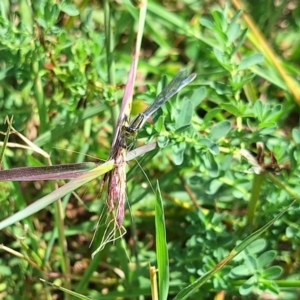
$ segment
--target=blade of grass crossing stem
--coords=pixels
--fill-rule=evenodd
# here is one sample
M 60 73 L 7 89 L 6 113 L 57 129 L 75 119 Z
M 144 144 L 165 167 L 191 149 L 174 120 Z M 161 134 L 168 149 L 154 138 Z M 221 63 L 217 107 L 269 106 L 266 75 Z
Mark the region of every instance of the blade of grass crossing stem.
M 72 296 L 77 299 L 87 300 L 91 300 L 91 298 L 80 294 L 71 290 L 64 288 L 43 279 L 39 279 L 42 280 L 40 281 L 47 284 L 52 287 L 61 291 L 67 294 Z
M 291 204 L 284 209 L 273 219 L 268 223 L 258 230 L 253 233 L 248 237 L 244 240 L 231 251 L 228 256 L 221 261 L 211 270 L 195 281 L 190 285 L 180 291 L 173 300 L 183 300 L 189 297 L 195 292 L 205 283 L 210 279 L 211 279 L 213 275 L 221 269 L 227 264 L 236 256 L 241 252 L 254 241 L 256 240 L 271 227 L 274 223 L 276 221 L 293 205 L 295 201 L 294 200 Z
M 159 300 L 163 300 L 167 299 L 168 295 L 169 287 L 169 262 L 167 246 L 165 220 L 164 215 L 163 204 L 159 185 L 157 182 L 157 190 L 156 194 L 157 196 L 155 208 L 155 219 L 156 241 L 156 247 L 157 257 L 159 285 Z

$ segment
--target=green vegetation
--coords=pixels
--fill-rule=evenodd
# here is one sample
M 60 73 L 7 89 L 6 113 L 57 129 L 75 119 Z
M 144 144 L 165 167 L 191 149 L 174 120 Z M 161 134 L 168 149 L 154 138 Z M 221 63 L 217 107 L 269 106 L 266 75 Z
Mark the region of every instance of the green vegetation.
M 215 299 L 268 299 L 298 299 L 300 284 L 299 255 L 300 239 L 299 214 L 300 141 L 299 118 L 300 90 L 299 83 L 299 7 L 287 1 L 265 1 L 245 3 L 245 15 L 240 0 L 224 7 L 195 1 L 112 2 L 74 1 L 5 1 L 0 2 L 0 97 L 1 165 L 3 170 L 28 166 L 34 167 L 90 161 L 99 163 L 110 158 L 110 148 L 138 32 L 143 33 L 130 120 L 152 103 L 159 91 L 183 68 L 197 75 L 196 79 L 160 108 L 139 132 L 136 141 L 128 141 L 132 150 L 156 140 L 156 151 L 144 151 L 145 155 L 127 161 L 126 207 L 123 231 L 116 231 L 115 242 L 103 243 L 113 220 L 106 207 L 106 191 L 99 193 L 103 174 L 111 170 L 112 164 L 93 169 L 94 164 L 89 164 L 85 182 L 76 179 L 67 185 L 61 179 L 46 181 L 0 182 L 1 221 L 32 204 L 24 217 L 7 226 L 0 222 L 0 299 Z M 51 206 L 60 194 L 50 194 L 60 185 L 64 194 L 76 188 L 76 195 L 68 194 Z M 147 5 L 144 28 L 141 9 Z M 47 202 L 34 202 L 48 195 Z M 30 212 L 31 207 L 38 208 L 36 213 Z M 12 122 L 3 122 L 13 116 Z

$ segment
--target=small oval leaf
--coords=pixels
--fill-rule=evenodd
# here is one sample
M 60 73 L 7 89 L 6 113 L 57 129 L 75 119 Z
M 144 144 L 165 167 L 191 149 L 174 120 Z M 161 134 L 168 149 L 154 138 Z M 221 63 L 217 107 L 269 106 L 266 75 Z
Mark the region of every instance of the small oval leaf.
M 159 136 L 157 140 L 157 143 L 160 148 L 164 148 L 168 145 L 169 141 L 169 138 L 165 136 Z
M 296 144 L 300 144 L 300 130 L 296 128 L 295 127 L 292 131 L 292 136 Z
M 212 128 L 208 136 L 211 140 L 216 141 L 223 137 L 227 135 L 227 134 L 231 129 L 231 123 L 228 121 L 226 120 L 219 123 Z
M 176 166 L 177 165 L 181 165 L 183 161 L 184 156 L 184 152 L 186 148 L 186 143 L 184 142 L 180 142 L 182 143 L 177 143 L 172 146 L 173 154 L 173 160 Z
M 192 102 L 188 100 L 189 101 L 185 101 L 183 106 L 177 118 L 175 128 L 176 130 L 180 128 L 185 127 L 191 124 L 192 114 L 193 116 L 193 110 L 194 108 Z
M 264 60 L 264 56 L 261 54 L 259 52 L 248 57 L 242 59 L 242 60 L 238 68 L 239 72 L 240 70 L 244 70 L 249 68 L 260 63 Z
M 215 142 L 214 142 L 211 140 L 205 138 L 201 138 L 200 140 L 199 138 L 199 144 L 201 144 L 206 147 L 207 147 L 211 154 L 216 155 L 220 154 L 219 153 L 219 149 Z
M 262 277 L 263 275 L 264 279 L 268 280 L 272 280 L 278 278 L 282 274 L 283 270 L 280 266 L 273 266 L 267 269 L 262 272 Z
M 195 108 L 196 107 L 205 99 L 206 95 L 206 88 L 204 87 L 200 87 L 202 88 L 197 89 L 192 95 L 190 98 L 190 100 L 193 104 Z
M 207 152 L 206 155 L 205 155 L 202 157 L 205 165 L 208 170 L 211 177 L 217 177 L 219 174 L 219 168 L 217 162 L 215 160 L 213 155 L 209 152 Z

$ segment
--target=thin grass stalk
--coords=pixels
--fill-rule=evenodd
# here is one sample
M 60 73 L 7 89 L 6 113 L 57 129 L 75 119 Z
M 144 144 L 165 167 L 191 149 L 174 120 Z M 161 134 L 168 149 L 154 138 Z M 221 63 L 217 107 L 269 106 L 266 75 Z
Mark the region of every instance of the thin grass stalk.
M 112 30 L 111 21 L 111 14 L 109 0 L 105 0 L 104 3 L 104 13 L 105 35 L 105 40 L 106 54 L 107 68 L 107 72 L 108 84 L 115 86 L 115 63 L 113 54 L 114 46 L 113 34 Z M 112 118 L 114 126 L 116 126 L 117 122 L 118 111 L 118 107 L 115 105 L 110 108 L 111 110 Z
M 0 170 L 1 168 L 1 167 L 4 155 L 5 150 L 7 146 L 10 133 L 12 121 L 13 121 L 13 117 L 11 117 L 11 119 L 7 122 L 8 124 L 7 130 L 5 135 L 2 148 L 0 154 Z
M 149 264 L 149 272 L 151 288 L 151 292 L 152 300 L 157 300 L 159 299 L 158 294 L 157 277 L 157 269 Z
M 247 215 L 247 227 L 251 232 L 251 228 L 253 228 L 254 224 L 255 214 L 257 205 L 259 198 L 260 192 L 264 177 L 264 174 L 255 174 L 253 180 L 252 187 L 251 196 L 250 200 L 248 204 Z
M 44 96 L 44 93 L 40 76 L 41 76 L 39 72 L 39 63 L 34 61 L 32 69 L 35 76 L 34 85 L 34 92 L 38 110 L 40 125 L 40 133 L 43 133 L 47 131 L 48 127 L 48 123 L 49 119 L 48 118 L 47 109 Z
M 99 267 L 100 262 L 102 261 L 103 257 L 105 257 L 108 252 L 110 248 L 111 244 L 110 244 L 101 251 L 97 253 L 90 262 L 88 266 L 80 280 L 75 289 L 76 292 L 80 292 L 82 295 L 86 290 L 90 280 L 94 273 Z M 99 245 L 101 242 L 104 232 L 104 227 L 99 229 L 98 229 L 97 233 L 94 238 L 93 245 Z
M 140 6 L 140 10 L 139 21 L 137 31 L 137 36 L 135 49 L 135 53 L 136 57 L 138 58 L 140 54 L 140 52 L 142 40 L 144 29 L 145 22 L 146 18 L 147 8 L 147 0 L 143 0 L 145 1 L 141 1 Z M 137 58 L 135 69 L 137 66 L 138 60 Z
M 68 247 L 67 240 L 65 235 L 64 220 L 64 212 L 61 199 L 59 199 L 55 204 L 55 213 L 54 211 L 55 221 L 56 227 L 58 231 L 58 240 L 61 251 L 61 264 L 62 272 L 65 276 L 65 282 L 64 286 L 69 289 L 71 289 L 72 285 L 71 284 L 71 273 L 70 260 L 68 254 Z M 55 189 L 58 189 L 58 186 L 55 182 Z M 66 299 L 70 299 L 70 297 L 66 295 Z
M 57 230 L 58 236 L 58 240 L 61 251 L 61 257 L 60 255 L 61 261 L 62 272 L 65 276 L 65 283 L 66 288 L 72 289 L 71 288 L 71 273 L 70 260 L 68 256 L 68 247 L 67 240 L 65 235 L 64 218 L 64 210 L 61 199 L 57 200 L 54 206 L 55 210 L 54 212 L 55 224 L 55 228 L 52 234 L 52 239 L 49 240 L 55 241 L 54 240 L 56 233 L 56 228 Z M 52 184 L 54 185 L 54 189 L 58 189 L 59 188 L 58 184 L 55 182 Z M 52 165 L 50 158 L 48 158 L 48 165 Z M 66 299 L 70 299 L 69 294 L 66 298 Z M 49 251 L 52 248 L 48 248 Z M 50 251 L 47 252 L 50 254 Z

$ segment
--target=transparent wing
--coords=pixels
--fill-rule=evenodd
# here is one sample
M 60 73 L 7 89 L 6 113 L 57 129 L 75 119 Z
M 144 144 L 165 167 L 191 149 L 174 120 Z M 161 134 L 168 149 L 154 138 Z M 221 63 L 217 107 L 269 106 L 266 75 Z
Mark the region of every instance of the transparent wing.
M 168 100 L 174 95 L 179 92 L 182 88 L 191 82 L 197 76 L 194 73 L 188 76 L 187 73 L 187 69 L 183 69 L 178 72 L 178 73 L 172 80 L 161 92 L 156 98 L 152 104 L 143 112 L 143 114 L 146 119 L 148 118 L 156 111 Z
M 168 100 L 177 93 L 185 86 L 195 79 L 196 75 L 195 73 L 190 74 L 192 75 L 187 75 L 187 70 L 182 68 L 178 73 L 172 80 L 161 92 L 155 99 L 153 103 L 142 113 L 136 116 L 131 122 L 128 127 L 129 131 L 135 132 L 141 128 L 149 117 L 155 112 Z

